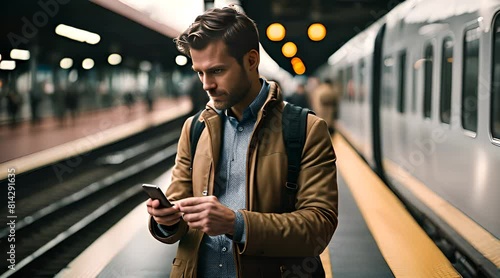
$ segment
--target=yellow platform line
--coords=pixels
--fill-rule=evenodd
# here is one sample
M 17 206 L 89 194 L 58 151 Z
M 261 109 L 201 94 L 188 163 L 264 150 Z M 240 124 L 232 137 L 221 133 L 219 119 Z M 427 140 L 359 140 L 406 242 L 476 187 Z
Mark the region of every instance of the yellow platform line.
M 126 124 L 122 124 L 112 128 L 103 130 L 97 133 L 72 141 L 38 152 L 8 161 L 0 164 L 0 180 L 7 178 L 8 168 L 16 168 L 16 175 L 25 172 L 72 157 L 85 154 L 97 148 L 117 141 L 138 133 L 152 127 L 177 118 L 181 115 L 187 114 L 191 109 L 191 105 L 189 101 L 181 101 L 175 107 L 175 113 L 172 113 L 173 110 L 160 111 L 150 114 Z
M 333 141 L 337 156 L 339 170 L 353 195 L 362 215 L 380 250 L 382 255 L 393 273 L 397 277 L 461 277 L 442 253 L 411 216 L 399 200 L 364 162 L 340 135 L 336 134 Z
M 367 153 L 363 144 L 350 133 L 341 122 L 336 122 L 335 125 L 335 129 L 337 129 L 348 142 L 356 149 L 362 154 L 366 154 Z
M 320 258 L 325 272 L 325 278 L 333 278 L 333 274 L 331 262 L 331 258 L 329 253 L 329 249 L 328 246 L 327 246 L 324 251 L 320 254 Z
M 446 222 L 459 234 L 466 240 L 485 257 L 498 267 L 500 267 L 500 241 L 494 236 L 479 225 L 459 210 L 443 199 L 401 167 L 388 160 L 384 160 L 384 166 L 386 170 L 391 176 L 408 189 L 422 202 Z

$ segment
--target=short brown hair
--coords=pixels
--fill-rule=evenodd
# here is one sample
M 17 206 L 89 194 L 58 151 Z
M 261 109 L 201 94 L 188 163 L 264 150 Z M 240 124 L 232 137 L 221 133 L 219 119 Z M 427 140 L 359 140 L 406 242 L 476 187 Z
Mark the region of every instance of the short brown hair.
M 198 16 L 190 27 L 176 38 L 174 40 L 179 51 L 190 57 L 190 48 L 200 50 L 205 48 L 208 44 L 216 41 L 221 40 L 227 45 L 229 54 L 237 60 L 241 65 L 243 62 L 243 56 L 253 49 L 259 52 L 259 36 L 257 28 L 253 20 L 232 8 L 227 7 L 220 9 L 216 8 L 207 10 L 204 14 Z

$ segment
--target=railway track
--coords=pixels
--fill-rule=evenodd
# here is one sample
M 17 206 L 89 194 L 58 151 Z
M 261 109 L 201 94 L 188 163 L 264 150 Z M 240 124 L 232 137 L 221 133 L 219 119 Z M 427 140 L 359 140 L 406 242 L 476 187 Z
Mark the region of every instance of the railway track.
M 52 277 L 56 274 L 102 234 L 140 203 L 147 199 L 140 186 L 141 183 L 150 182 L 173 166 L 183 118 L 171 122 L 109 146 L 94 151 L 81 158 L 71 158 L 64 162 L 47 166 L 32 173 L 16 176 L 16 187 L 15 264 L 14 269 L 8 269 L 11 262 L 3 260 L 0 264 L 3 273 L 0 277 Z M 9 227 L 1 227 L 0 232 L 0 240 L 7 254 L 10 244 L 7 237 L 12 233 Z M 81 162 L 70 171 L 63 167 L 76 160 Z M 62 178 L 58 169 L 65 169 L 67 175 Z M 1 215 L 7 219 L 6 210 Z

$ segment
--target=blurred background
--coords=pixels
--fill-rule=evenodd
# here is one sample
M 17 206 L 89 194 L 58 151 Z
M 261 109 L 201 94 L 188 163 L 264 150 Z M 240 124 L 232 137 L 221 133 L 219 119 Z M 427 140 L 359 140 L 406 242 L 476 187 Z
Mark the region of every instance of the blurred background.
M 304 83 L 304 77 L 314 74 L 315 70 L 336 50 L 350 38 L 381 17 L 401 1 L 369 0 L 309 1 L 287 0 L 257 1 L 220 1 L 98 0 L 94 1 L 76 0 L 47 0 L 33 1 L 23 0 L 6 3 L 2 9 L 0 21 L 0 123 L 16 122 L 29 120 L 35 122 L 47 117 L 56 117 L 60 119 L 85 111 L 91 111 L 119 105 L 145 105 L 145 109 L 152 109 L 154 102 L 162 98 L 175 97 L 187 94 L 192 74 L 189 58 L 182 56 L 176 49 L 172 39 L 188 27 L 195 17 L 207 8 L 225 5 L 230 2 L 239 4 L 250 17 L 255 20 L 259 29 L 263 50 L 262 75 L 280 82 L 289 95 L 296 89 L 295 81 Z

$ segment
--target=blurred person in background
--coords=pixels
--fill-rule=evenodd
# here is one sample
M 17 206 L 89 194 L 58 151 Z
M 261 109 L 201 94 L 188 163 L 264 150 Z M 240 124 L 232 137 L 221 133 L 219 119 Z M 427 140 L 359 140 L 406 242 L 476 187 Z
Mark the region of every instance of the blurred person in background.
M 191 100 L 192 105 L 192 109 L 191 114 L 194 114 L 202 109 L 204 109 L 206 104 L 209 100 L 208 94 L 207 93 L 203 88 L 203 83 L 202 83 L 197 75 L 193 75 L 193 77 L 189 80 L 189 84 L 187 89 L 187 93 L 189 96 Z
M 316 113 L 316 115 L 323 119 L 327 122 L 329 131 L 333 134 L 335 129 L 334 126 L 334 122 L 337 116 L 338 111 L 339 93 L 333 85 L 330 79 L 326 79 L 318 86 L 317 86 L 312 95 L 315 100 L 314 103 L 317 105 L 313 108 Z
M 309 97 L 307 93 L 305 85 L 301 83 L 300 82 L 297 86 L 296 90 L 291 95 L 286 98 L 286 101 L 292 104 L 305 108 L 311 109 L 311 107 L 309 101 Z
M 144 99 L 146 103 L 148 112 L 152 112 L 154 107 L 154 102 L 155 98 L 154 93 L 152 88 L 148 88 L 145 93 L 144 95 Z
M 53 96 L 53 108 L 54 114 L 57 118 L 60 126 L 64 125 L 65 109 L 65 96 L 66 86 L 60 84 L 56 84 Z
M 131 91 L 127 91 L 123 96 L 125 105 L 127 106 L 129 114 L 132 110 L 133 106 L 135 103 L 135 94 Z
M 39 83 L 33 87 L 30 93 L 30 100 L 31 120 L 33 124 L 38 124 L 40 121 L 39 109 L 40 103 L 42 100 L 43 83 Z
M 23 100 L 21 94 L 12 86 L 12 87 L 7 89 L 6 95 L 7 103 L 7 111 L 9 115 L 9 121 L 11 126 L 13 127 L 17 124 L 19 111 L 21 107 Z
M 76 119 L 78 111 L 79 105 L 79 93 L 78 88 L 76 83 L 70 85 L 66 91 L 64 96 L 65 110 L 69 110 L 71 121 L 74 123 Z

